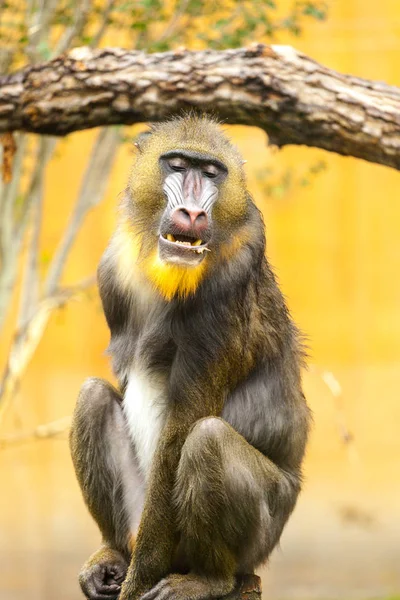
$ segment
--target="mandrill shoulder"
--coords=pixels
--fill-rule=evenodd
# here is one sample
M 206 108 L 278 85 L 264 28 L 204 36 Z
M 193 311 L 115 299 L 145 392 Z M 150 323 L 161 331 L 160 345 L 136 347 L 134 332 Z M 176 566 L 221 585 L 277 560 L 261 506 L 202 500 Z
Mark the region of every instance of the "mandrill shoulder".
M 111 338 L 107 351 L 111 357 L 114 371 L 119 380 L 121 389 L 125 387 L 128 373 L 138 349 L 138 340 L 154 314 L 160 312 L 162 301 L 150 286 L 137 271 L 136 261 L 128 254 L 124 254 L 124 247 L 121 248 L 120 238 L 117 231 L 111 240 L 101 259 L 97 273 L 99 291 L 106 320 L 110 330 Z
M 138 268 L 138 257 L 135 249 L 136 243 L 133 236 L 119 227 L 111 239 L 109 244 L 101 259 L 97 273 L 99 290 L 107 322 L 112 335 L 129 325 L 131 329 L 131 334 L 135 335 L 135 322 L 140 323 L 148 312 L 148 307 L 158 303 L 158 296 Z

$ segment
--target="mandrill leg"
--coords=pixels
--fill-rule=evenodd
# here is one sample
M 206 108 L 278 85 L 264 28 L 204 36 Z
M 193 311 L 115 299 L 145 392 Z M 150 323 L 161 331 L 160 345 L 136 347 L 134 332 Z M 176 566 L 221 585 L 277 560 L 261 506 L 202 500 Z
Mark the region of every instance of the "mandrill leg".
M 187 562 L 188 575 L 173 574 L 165 578 L 144 596 L 142 600 L 177 600 L 181 599 L 200 600 L 224 596 L 232 591 L 237 577 L 253 572 L 256 567 L 266 560 L 279 538 L 283 527 L 294 505 L 298 490 L 298 483 L 291 481 L 272 462 L 250 444 L 222 419 L 211 417 L 198 421 L 189 435 L 183 447 L 176 480 L 174 501 L 180 535 L 180 554 Z
M 85 501 L 103 536 L 104 544 L 87 562 L 82 569 L 79 579 L 82 590 L 90 600 L 113 600 L 117 598 L 127 570 L 135 534 L 138 526 L 143 505 L 144 491 L 144 484 L 138 469 L 134 451 L 127 432 L 121 405 L 121 396 L 113 386 L 105 381 L 93 378 L 86 381 L 81 389 L 76 406 L 70 436 L 71 453 L 76 473 Z

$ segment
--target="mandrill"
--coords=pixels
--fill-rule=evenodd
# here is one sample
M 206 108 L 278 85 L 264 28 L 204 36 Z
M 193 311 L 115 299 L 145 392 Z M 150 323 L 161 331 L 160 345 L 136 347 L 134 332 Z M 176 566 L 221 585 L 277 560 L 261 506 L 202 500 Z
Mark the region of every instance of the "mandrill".
M 100 295 L 111 336 L 109 350 L 119 389 L 100 379 L 89 379 L 83 384 L 76 406 L 70 438 L 72 457 L 85 502 L 102 532 L 103 543 L 83 567 L 79 580 L 84 593 L 90 600 L 200 600 L 222 597 L 231 592 L 239 579 L 264 563 L 278 542 L 301 488 L 301 469 L 310 418 L 302 390 L 300 371 L 304 357 L 299 335 L 265 256 L 265 237 L 262 217 L 247 191 L 242 158 L 215 121 L 204 116 L 189 115 L 156 125 L 136 143 L 138 151 L 121 205 L 118 225 L 98 269 Z

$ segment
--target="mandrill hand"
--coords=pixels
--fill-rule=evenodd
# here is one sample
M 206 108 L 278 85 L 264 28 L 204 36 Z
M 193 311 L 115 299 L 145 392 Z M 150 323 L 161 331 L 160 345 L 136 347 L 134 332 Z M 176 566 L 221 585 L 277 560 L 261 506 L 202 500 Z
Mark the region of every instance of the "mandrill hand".
M 119 552 L 109 548 L 103 547 L 90 557 L 88 561 L 84 566 L 79 576 L 79 582 L 84 595 L 90 600 L 116 600 L 121 590 L 121 585 L 125 578 L 128 566 L 127 562 Z
M 140 600 L 203 600 L 222 597 L 229 593 L 233 589 L 235 582 L 234 578 L 223 578 L 203 577 L 193 574 L 184 575 L 176 574 L 172 574 L 163 579 L 149 591 L 142 596 Z
M 131 563 L 128 569 L 126 577 L 121 588 L 121 593 L 117 600 L 138 600 L 146 593 L 152 588 L 151 584 L 146 584 L 138 578 L 132 563 Z

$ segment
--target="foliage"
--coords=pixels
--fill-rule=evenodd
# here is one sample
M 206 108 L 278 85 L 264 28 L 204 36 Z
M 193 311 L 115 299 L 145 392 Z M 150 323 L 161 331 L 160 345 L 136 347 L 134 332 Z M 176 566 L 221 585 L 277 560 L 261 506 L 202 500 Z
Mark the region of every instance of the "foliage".
M 117 44 L 151 52 L 164 51 L 183 45 L 189 48 L 209 47 L 219 49 L 244 45 L 257 39 L 274 38 L 281 32 L 285 31 L 297 36 L 301 33 L 303 22 L 308 18 L 323 20 L 327 16 L 328 2 L 321 0 L 306 1 L 302 0 L 293 0 L 290 9 L 283 15 L 279 2 L 272 0 L 217 0 L 171 0 L 166 2 L 159 0 L 51 0 L 45 2 L 31 0 L 26 10 L 26 3 L 20 0 L 6 0 L 1 4 L 2 16 L 0 23 L 0 44 L 1 48 L 0 65 L 12 67 L 34 60 L 46 60 L 64 50 L 67 37 L 70 44 L 96 46 L 102 42 L 106 33 L 108 42 L 119 39 Z
M 281 175 L 277 175 L 274 168 L 268 168 L 261 170 L 256 174 L 264 196 L 274 200 L 280 200 L 285 198 L 298 188 L 310 186 L 315 178 L 327 168 L 327 163 L 323 160 L 319 160 L 309 166 L 304 170 L 300 171 L 292 167 L 288 167 Z

